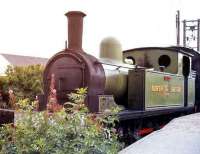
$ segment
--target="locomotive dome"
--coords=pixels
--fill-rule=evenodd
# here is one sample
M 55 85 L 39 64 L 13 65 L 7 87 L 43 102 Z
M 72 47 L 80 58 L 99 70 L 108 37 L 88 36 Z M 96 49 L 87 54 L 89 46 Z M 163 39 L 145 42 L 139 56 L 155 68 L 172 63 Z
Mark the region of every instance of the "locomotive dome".
M 113 60 L 120 61 L 121 63 L 122 59 L 122 50 L 121 43 L 114 37 L 107 37 L 103 39 L 100 44 L 100 58 L 112 59 Z

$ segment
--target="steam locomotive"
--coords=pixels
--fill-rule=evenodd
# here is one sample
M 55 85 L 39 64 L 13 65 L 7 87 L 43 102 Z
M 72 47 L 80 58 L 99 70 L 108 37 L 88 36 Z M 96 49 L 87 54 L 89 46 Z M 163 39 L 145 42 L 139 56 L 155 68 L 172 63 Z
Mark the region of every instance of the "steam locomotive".
M 150 131 L 156 127 L 161 127 L 163 122 L 179 115 L 195 112 L 199 106 L 199 95 L 200 57 L 199 53 L 190 48 L 180 47 L 151 47 L 139 48 L 122 51 L 120 43 L 115 38 L 106 38 L 101 43 L 100 59 L 99 59 L 83 51 L 82 46 L 83 21 L 84 13 L 77 11 L 71 11 L 66 14 L 68 21 L 68 47 L 62 51 L 54 55 L 48 62 L 45 69 L 43 78 L 44 82 L 44 103 L 40 107 L 45 108 L 50 90 L 51 78 L 53 73 L 55 78 L 55 88 L 57 91 L 57 98 L 59 103 L 64 103 L 68 99 L 66 94 L 72 92 L 77 88 L 84 87 L 88 87 L 88 94 L 86 100 L 86 104 L 91 112 L 102 112 L 111 106 L 113 102 L 124 106 L 124 110 L 119 113 L 120 123 L 120 127 L 124 134 L 128 134 L 130 130 L 135 138 L 142 134 L 142 131 Z

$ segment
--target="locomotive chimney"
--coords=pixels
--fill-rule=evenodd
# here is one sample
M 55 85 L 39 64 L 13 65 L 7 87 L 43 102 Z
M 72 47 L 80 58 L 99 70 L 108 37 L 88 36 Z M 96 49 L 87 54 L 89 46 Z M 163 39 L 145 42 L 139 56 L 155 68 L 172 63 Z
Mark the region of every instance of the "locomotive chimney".
M 71 11 L 65 14 L 67 16 L 68 20 L 68 48 L 70 49 L 82 51 L 82 41 L 83 25 L 83 17 L 87 15 L 82 12 L 78 11 Z

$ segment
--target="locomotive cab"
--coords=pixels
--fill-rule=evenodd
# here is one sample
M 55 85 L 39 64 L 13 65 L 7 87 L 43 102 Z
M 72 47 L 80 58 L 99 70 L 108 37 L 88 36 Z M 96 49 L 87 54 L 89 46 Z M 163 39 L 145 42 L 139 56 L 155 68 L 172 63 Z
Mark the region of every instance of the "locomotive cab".
M 128 103 L 130 108 L 137 110 L 151 110 L 163 108 L 169 108 L 190 106 L 194 106 L 195 98 L 194 94 L 195 86 L 195 78 L 194 73 L 191 69 L 191 59 L 192 55 L 190 54 L 176 49 L 156 47 L 149 47 L 145 48 L 138 48 L 124 51 L 123 58 L 125 63 L 128 62 L 146 68 L 144 69 L 138 69 L 130 70 L 128 76 Z

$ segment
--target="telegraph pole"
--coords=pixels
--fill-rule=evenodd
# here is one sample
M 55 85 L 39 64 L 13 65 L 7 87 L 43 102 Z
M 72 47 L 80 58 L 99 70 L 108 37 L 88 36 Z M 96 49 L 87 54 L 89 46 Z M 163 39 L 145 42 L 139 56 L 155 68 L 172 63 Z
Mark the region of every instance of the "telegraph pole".
M 176 19 L 176 32 L 177 42 L 177 46 L 180 46 L 180 12 L 181 11 L 177 10 Z

